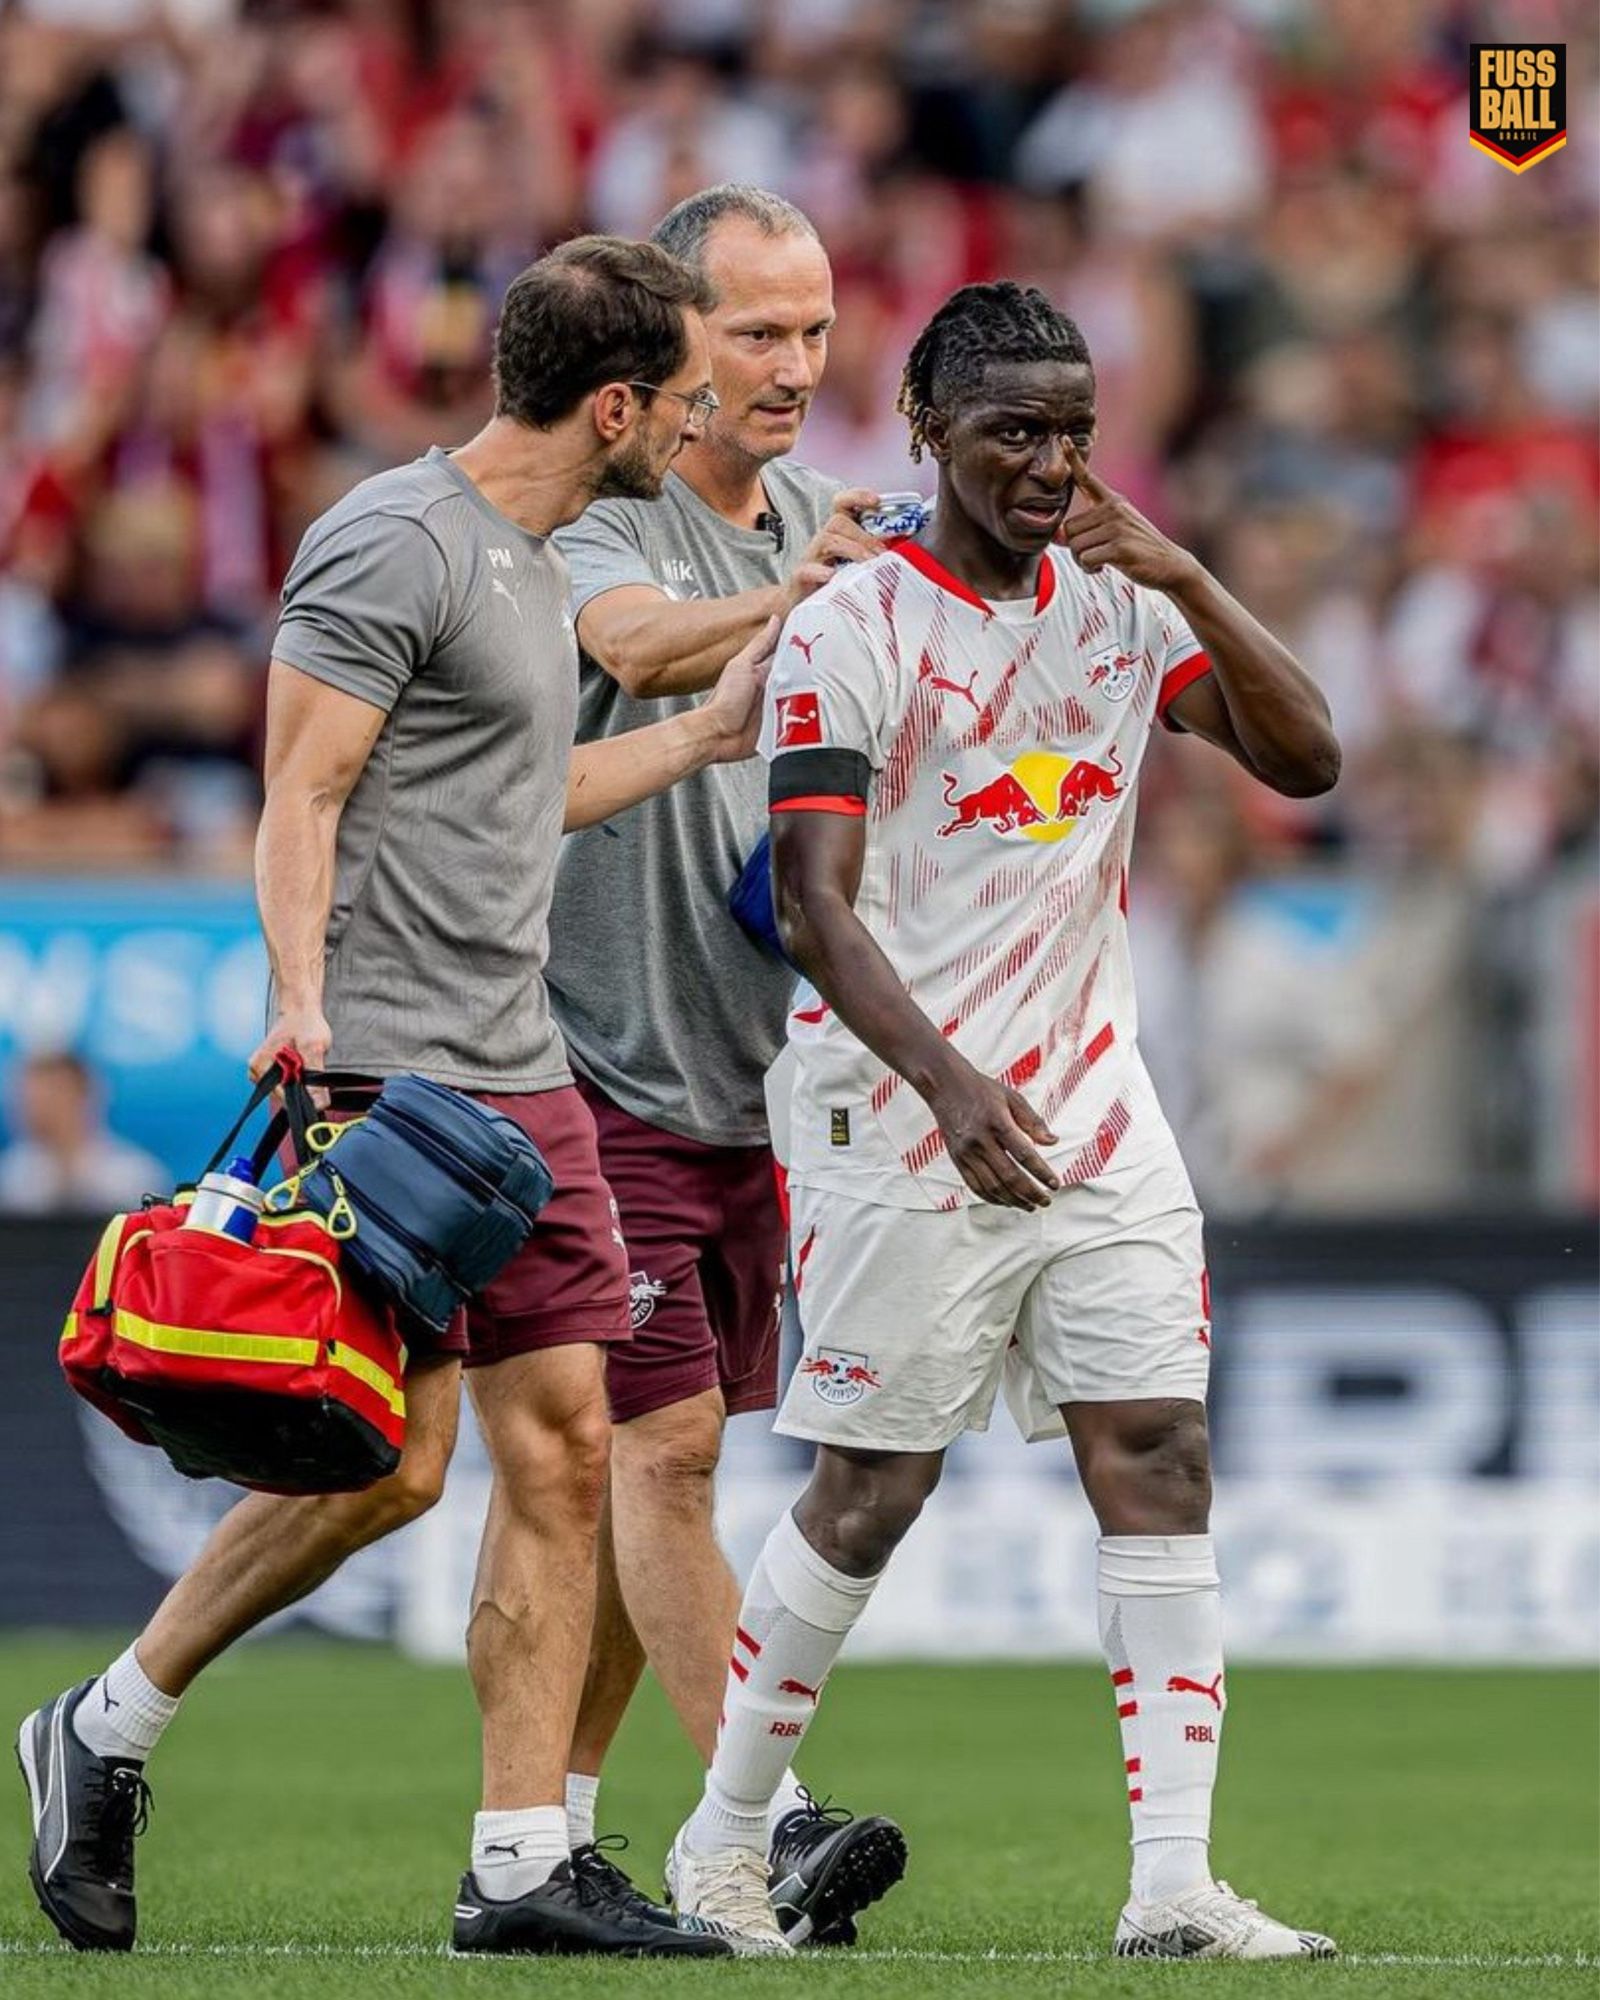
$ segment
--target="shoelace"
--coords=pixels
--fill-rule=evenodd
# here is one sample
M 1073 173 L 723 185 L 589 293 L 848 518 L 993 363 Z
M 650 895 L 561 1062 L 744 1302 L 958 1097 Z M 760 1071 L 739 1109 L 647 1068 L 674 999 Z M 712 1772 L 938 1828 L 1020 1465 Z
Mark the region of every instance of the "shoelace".
M 610 1855 L 626 1851 L 630 1844 L 626 1836 L 613 1834 L 601 1837 L 575 1850 L 572 1855 L 572 1871 L 580 1885 L 603 1902 L 608 1903 L 630 1917 L 653 1919 L 655 1907 Z
M 775 1855 L 785 1855 L 792 1851 L 806 1852 L 820 1839 L 840 1826 L 850 1823 L 855 1816 L 848 1808 L 832 1803 L 831 1794 L 819 1801 L 802 1787 L 803 1806 L 792 1809 L 779 1823 L 773 1845 Z
M 150 1787 L 138 1770 L 128 1766 L 116 1766 L 108 1774 L 94 1773 L 99 1781 L 93 1834 L 97 1863 L 107 1880 L 116 1881 L 131 1871 L 133 1840 L 145 1832 L 154 1806 Z
M 1259 1905 L 1257 1901 L 1239 1896 L 1227 1882 L 1219 1880 L 1212 1884 L 1209 1893 L 1202 1891 L 1202 1897 L 1208 1902 L 1225 1901 L 1233 1909 L 1259 1913 Z
M 1238 1896 L 1227 1882 L 1219 1880 L 1196 1897 L 1194 1907 L 1197 1913 L 1218 1926 L 1223 1935 L 1246 1934 L 1253 1928 L 1251 1919 L 1261 1917 L 1258 1901 Z
M 763 1856 L 749 1849 L 727 1849 L 694 1862 L 699 1891 L 697 1915 L 725 1924 L 740 1933 L 759 1936 L 779 1931 L 767 1892 L 767 1868 Z

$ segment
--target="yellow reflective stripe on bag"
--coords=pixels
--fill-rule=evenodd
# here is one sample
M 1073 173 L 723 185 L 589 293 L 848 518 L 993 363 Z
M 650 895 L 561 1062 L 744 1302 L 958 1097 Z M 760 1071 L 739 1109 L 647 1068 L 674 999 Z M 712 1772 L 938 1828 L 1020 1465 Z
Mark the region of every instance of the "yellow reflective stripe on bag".
M 94 1310 L 102 1310 L 110 1299 L 112 1277 L 119 1252 L 121 1236 L 126 1217 L 120 1214 L 112 1216 L 101 1237 L 95 1259 Z
M 122 1232 L 130 1217 L 125 1213 L 113 1215 L 102 1234 L 94 1259 L 95 1280 L 92 1310 L 103 1311 L 110 1300 L 113 1274 L 123 1246 Z M 147 1229 L 134 1231 L 128 1242 L 152 1232 Z
M 117 1214 L 112 1217 L 103 1231 L 93 1260 L 94 1276 L 93 1297 L 90 1310 L 102 1313 L 110 1302 L 113 1277 L 121 1253 L 128 1246 L 122 1242 L 122 1232 L 129 1218 L 126 1214 Z M 69 1310 L 58 1346 L 64 1347 L 79 1333 L 76 1310 Z M 152 1233 L 148 1228 L 134 1231 L 127 1239 L 128 1244 Z
M 384 1400 L 394 1415 L 404 1418 L 406 1409 L 405 1397 L 401 1384 L 364 1353 L 345 1344 L 334 1341 L 329 1343 L 328 1360 L 330 1365 L 343 1370 L 362 1382 Z
M 112 1314 L 115 1336 L 153 1351 L 235 1361 L 250 1361 L 293 1366 L 315 1366 L 319 1355 L 319 1342 L 313 1338 L 204 1330 L 158 1324 L 119 1308 Z

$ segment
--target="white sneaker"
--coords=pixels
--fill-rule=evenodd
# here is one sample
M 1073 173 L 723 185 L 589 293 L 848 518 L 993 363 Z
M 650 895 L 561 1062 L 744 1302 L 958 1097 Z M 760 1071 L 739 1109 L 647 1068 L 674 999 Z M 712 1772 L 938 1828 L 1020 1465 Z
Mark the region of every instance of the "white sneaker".
M 1120 1915 L 1113 1946 L 1114 1956 L 1252 1960 L 1302 1957 L 1324 1959 L 1337 1956 L 1336 1943 L 1321 1934 L 1293 1929 L 1262 1913 L 1255 1901 L 1239 1897 L 1224 1882 L 1204 1885 L 1160 1903 L 1143 1904 L 1130 1900 Z
M 700 1927 L 727 1940 L 736 1956 L 795 1955 L 777 1921 L 768 1893 L 768 1868 L 766 1854 L 744 1848 L 725 1848 L 704 1856 L 689 1851 L 681 1828 L 664 1863 L 667 1898 L 680 1917 L 694 1918 Z

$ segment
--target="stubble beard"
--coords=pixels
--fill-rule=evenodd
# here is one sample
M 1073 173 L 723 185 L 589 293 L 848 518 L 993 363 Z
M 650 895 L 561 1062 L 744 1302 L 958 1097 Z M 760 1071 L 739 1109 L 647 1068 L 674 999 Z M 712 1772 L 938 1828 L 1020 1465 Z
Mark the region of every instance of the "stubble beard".
M 714 419 L 705 439 L 713 451 L 745 467 L 761 468 L 793 453 L 797 447 L 810 406 L 809 399 L 793 406 L 799 418 L 793 442 L 759 447 L 750 441 L 748 433 L 735 428 L 724 419 Z
M 660 498 L 669 466 L 655 463 L 641 440 L 635 440 L 613 452 L 604 463 L 594 493 L 596 500 L 609 498 L 651 500 Z

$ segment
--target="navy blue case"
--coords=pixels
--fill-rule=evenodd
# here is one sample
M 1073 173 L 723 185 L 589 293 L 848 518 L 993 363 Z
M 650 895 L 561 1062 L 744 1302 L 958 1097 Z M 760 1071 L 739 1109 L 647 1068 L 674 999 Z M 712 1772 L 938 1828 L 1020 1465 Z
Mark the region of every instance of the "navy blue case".
M 364 1119 L 348 1127 L 301 1183 L 301 1201 L 327 1217 L 343 1192 L 358 1221 L 344 1248 L 345 1258 L 405 1311 L 440 1332 L 464 1300 L 490 1282 L 524 1243 L 554 1190 L 553 1177 L 539 1149 L 511 1119 L 461 1093 L 410 1074 L 386 1080 Z

